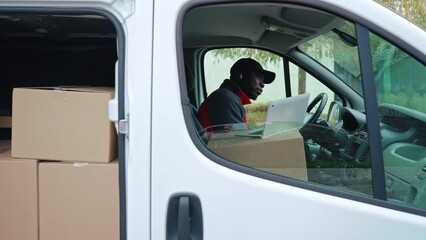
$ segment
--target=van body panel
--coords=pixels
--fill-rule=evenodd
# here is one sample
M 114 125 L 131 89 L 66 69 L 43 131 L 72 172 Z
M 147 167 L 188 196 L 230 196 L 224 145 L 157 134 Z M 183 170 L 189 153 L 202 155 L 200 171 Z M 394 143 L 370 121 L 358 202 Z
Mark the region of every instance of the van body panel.
M 118 19 L 123 19 L 129 17 L 134 12 L 135 6 L 135 0 L 96 0 L 92 1 L 82 0 L 74 0 L 52 1 L 45 2 L 47 1 L 33 0 L 35 1 L 19 0 L 15 1 L 1 0 L 0 3 L 2 7 L 32 7 L 30 8 L 39 7 L 46 7 L 53 8 L 51 7 L 72 8 L 100 8 L 105 9 L 116 15 Z
M 151 163 L 152 159 L 151 154 L 151 144 L 152 128 L 151 124 L 152 100 L 151 90 L 152 88 L 152 35 L 150 34 L 153 29 L 153 1 L 139 1 L 135 6 L 135 13 L 126 19 L 126 43 L 128 47 L 126 53 L 126 84 L 125 88 L 126 102 L 126 115 L 129 120 L 129 133 L 126 139 L 126 179 L 126 183 L 127 199 L 126 203 L 127 213 L 127 239 L 151 239 L 151 193 L 152 189 L 151 182 Z
M 325 239 L 368 239 L 400 239 L 407 236 L 417 239 L 422 238 L 426 224 L 426 218 L 359 202 L 319 193 L 261 179 L 228 169 L 211 161 L 197 150 L 186 130 L 180 100 L 177 62 L 182 60 L 182 56 L 176 56 L 179 46 L 170 43 L 176 39 L 176 20 L 182 5 L 180 1 L 168 1 L 166 2 L 156 2 L 154 16 L 153 81 L 152 136 L 152 239 L 166 239 L 167 210 L 169 201 L 176 194 L 193 194 L 200 199 L 203 213 L 204 235 L 205 239 L 312 239 L 316 238 Z M 352 12 L 373 23 L 379 23 L 378 18 L 372 18 L 358 1 L 350 1 L 351 4 L 334 1 L 324 1 L 314 4 L 309 1 L 281 1 L 311 5 L 317 5 L 325 9 L 335 10 L 339 8 Z M 388 18 L 387 12 L 380 10 L 378 14 Z M 374 8 L 378 8 L 377 4 L 362 2 Z M 406 37 L 403 41 L 410 42 L 410 38 Z M 385 29 L 392 31 L 389 24 Z M 356 230 L 347 232 L 351 227 Z
M 176 239 L 167 234 L 171 200 L 178 196 L 190 196 L 199 200 L 202 213 L 201 223 L 203 239 L 345 239 L 351 240 L 368 239 L 423 239 L 426 227 L 426 217 L 388 208 L 375 199 L 363 201 L 363 197 L 353 199 L 330 194 L 320 186 L 316 188 L 324 191 L 314 191 L 312 184 L 292 179 L 284 180 L 284 184 L 250 174 L 252 169 L 235 164 L 221 164 L 215 155 L 204 146 L 187 127 L 192 123 L 186 109 L 187 101 L 183 87 L 184 66 L 183 45 L 181 35 L 183 15 L 191 8 L 201 4 L 224 3 L 224 1 L 192 1 L 178 0 L 156 1 L 147 0 L 143 1 L 124 0 L 4 1 L 0 0 L 0 9 L 21 8 L 27 11 L 31 9 L 90 10 L 102 10 L 116 17 L 124 34 L 124 59 L 117 59 L 124 61 L 123 84 L 116 83 L 116 88 L 122 90 L 123 97 L 117 100 L 124 108 L 116 110 L 123 116 L 113 120 L 127 120 L 128 132 L 120 135 L 124 139 L 120 162 L 121 176 L 124 180 L 121 190 L 125 193 L 121 216 L 126 218 L 121 223 L 121 240 L 152 239 Z M 294 4 L 330 12 L 364 25 L 374 31 L 380 31 L 383 37 L 390 37 L 406 51 L 422 61 L 426 60 L 426 34 L 420 29 L 373 1 L 349 0 L 345 1 L 327 0 L 318 1 L 302 0 L 281 0 L 273 3 Z M 118 108 L 119 103 L 110 105 Z M 225 1 L 233 4 L 238 2 Z

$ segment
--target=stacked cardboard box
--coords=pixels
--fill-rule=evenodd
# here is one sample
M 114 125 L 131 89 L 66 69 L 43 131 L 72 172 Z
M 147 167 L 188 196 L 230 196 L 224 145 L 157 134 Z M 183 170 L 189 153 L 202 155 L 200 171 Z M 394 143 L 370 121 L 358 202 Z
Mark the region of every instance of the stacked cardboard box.
M 117 136 L 113 125 L 108 119 L 108 102 L 113 96 L 113 88 L 18 88 L 13 91 L 12 132 L 11 151 L 7 150 L 8 158 L 0 160 L 0 178 L 6 177 L 5 182 L 12 182 L 22 178 L 19 185 L 8 184 L 9 188 L 0 184 L 2 195 L 0 202 L 5 207 L 0 209 L 0 218 L 5 218 L 0 221 L 0 239 L 38 239 L 42 240 L 65 239 L 119 239 L 119 201 L 118 172 L 117 151 Z M 24 212 L 5 210 L 16 206 L 21 203 L 30 209 L 19 208 Z M 28 222 L 26 228 L 33 230 L 22 236 L 22 221 Z M 17 168 L 18 163 L 28 166 L 27 169 Z M 20 230 L 12 231 L 3 231 L 3 228 Z M 33 218 L 28 218 L 28 212 L 34 214 Z M 6 188 L 7 198 L 2 196 Z M 24 191 L 26 196 L 19 192 Z M 6 170 L 8 174 L 1 172 Z M 26 191 L 31 187 L 32 191 Z
M 119 204 L 118 181 L 118 165 L 116 160 L 111 163 L 105 164 L 88 163 L 90 164 L 55 162 L 43 162 L 39 164 L 39 211 L 40 240 L 76 239 L 99 240 L 119 240 Z
M 59 89 L 51 88 L 18 88 L 13 90 L 12 131 L 12 157 L 31 158 L 50 160 L 98 162 L 107 163 L 114 159 L 117 155 L 116 146 L 116 136 L 113 124 L 108 120 L 108 102 L 113 96 L 113 89 L 107 88 L 63 88 Z
M 0 239 L 29 240 L 38 240 L 38 196 L 37 187 L 38 183 L 37 172 L 38 164 L 37 160 L 25 159 L 16 159 L 12 158 L 10 148 L 10 141 L 0 141 Z

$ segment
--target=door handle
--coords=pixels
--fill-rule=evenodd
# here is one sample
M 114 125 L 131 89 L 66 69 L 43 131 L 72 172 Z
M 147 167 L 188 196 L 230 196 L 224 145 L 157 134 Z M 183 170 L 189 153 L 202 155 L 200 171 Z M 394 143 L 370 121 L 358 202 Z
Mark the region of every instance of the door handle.
M 191 239 L 190 236 L 190 225 L 191 221 L 190 212 L 190 201 L 188 196 L 181 196 L 180 198 L 179 196 L 178 211 L 177 232 L 178 240 L 187 240 Z
M 202 212 L 201 203 L 198 197 L 192 194 L 176 194 L 171 197 L 169 201 L 167 213 L 166 236 L 166 240 L 201 240 L 203 237 L 203 227 Z

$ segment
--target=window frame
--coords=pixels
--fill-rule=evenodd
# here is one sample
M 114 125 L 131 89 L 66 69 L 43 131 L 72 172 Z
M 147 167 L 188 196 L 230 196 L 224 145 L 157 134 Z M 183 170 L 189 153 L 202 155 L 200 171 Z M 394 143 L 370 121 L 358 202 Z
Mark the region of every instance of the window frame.
M 372 175 L 373 193 L 374 198 L 375 198 L 387 201 L 385 179 L 385 174 L 384 163 L 381 139 L 379 112 L 378 107 L 376 93 L 376 88 L 374 80 L 374 75 L 371 50 L 369 33 L 368 29 L 357 23 L 355 23 L 356 36 L 357 38 L 359 55 L 361 68 L 361 74 L 364 102 L 366 113 L 366 119 L 368 135 L 368 142 L 370 146 L 371 171 Z M 368 80 L 373 79 L 373 82 Z

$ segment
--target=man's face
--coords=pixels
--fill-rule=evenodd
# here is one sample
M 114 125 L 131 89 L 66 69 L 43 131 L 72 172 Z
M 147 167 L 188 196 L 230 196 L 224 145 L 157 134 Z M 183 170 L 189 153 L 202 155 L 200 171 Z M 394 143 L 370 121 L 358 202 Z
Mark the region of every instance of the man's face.
M 262 74 L 255 72 L 250 72 L 250 73 L 246 75 L 242 81 L 240 81 L 240 87 L 250 99 L 255 100 L 256 100 L 258 96 L 262 93 L 264 85 L 264 78 Z

